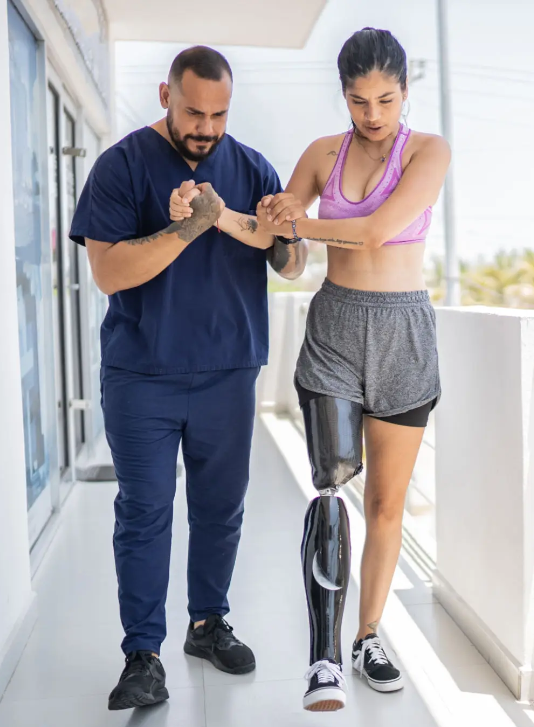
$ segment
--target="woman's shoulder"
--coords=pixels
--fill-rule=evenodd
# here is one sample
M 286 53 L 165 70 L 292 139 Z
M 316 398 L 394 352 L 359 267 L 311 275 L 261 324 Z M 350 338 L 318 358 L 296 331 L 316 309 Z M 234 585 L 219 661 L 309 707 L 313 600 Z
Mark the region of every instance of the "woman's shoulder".
M 402 165 L 405 170 L 407 165 L 416 158 L 423 156 L 430 157 L 437 160 L 441 158 L 450 160 L 451 153 L 448 141 L 440 135 L 412 130 L 410 130 L 410 135 L 404 149 Z
M 408 142 L 414 152 L 425 150 L 434 150 L 438 152 L 447 150 L 450 151 L 450 146 L 448 142 L 444 137 L 437 134 L 422 132 L 411 129 Z
M 312 142 L 308 147 L 306 151 L 308 153 L 319 156 L 325 155 L 330 156 L 337 156 L 340 150 L 342 144 L 346 136 L 347 132 L 343 133 L 321 137 Z

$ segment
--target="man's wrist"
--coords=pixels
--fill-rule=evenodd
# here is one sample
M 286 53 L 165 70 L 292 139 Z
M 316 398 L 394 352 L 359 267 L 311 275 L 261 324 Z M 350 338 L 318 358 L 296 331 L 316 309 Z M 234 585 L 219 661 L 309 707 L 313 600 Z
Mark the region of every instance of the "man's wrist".
M 224 231 L 223 228 L 228 220 L 228 215 L 229 211 L 227 207 L 225 207 L 222 212 L 218 219 L 218 220 L 215 221 L 213 226 L 217 227 Z
M 299 241 L 292 237 L 288 237 L 280 235 L 275 235 L 275 239 L 279 242 L 285 245 L 289 245 L 294 244 Z

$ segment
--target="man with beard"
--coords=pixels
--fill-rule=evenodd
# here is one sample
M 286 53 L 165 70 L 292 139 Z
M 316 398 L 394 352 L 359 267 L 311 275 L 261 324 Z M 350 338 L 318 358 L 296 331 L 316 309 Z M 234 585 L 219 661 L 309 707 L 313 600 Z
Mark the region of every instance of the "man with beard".
M 303 271 L 306 255 L 305 243 L 259 231 L 254 212 L 262 197 L 282 191 L 274 168 L 259 154 L 225 133 L 232 88 L 232 73 L 226 58 L 210 48 L 194 47 L 179 54 L 171 66 L 168 82 L 160 84 L 160 100 L 167 117 L 129 135 L 103 153 L 93 167 L 80 198 L 69 236 L 86 247 L 96 285 L 111 298 L 101 333 L 102 363 L 102 402 L 106 431 L 119 484 L 115 507 L 114 547 L 126 666 L 108 701 L 110 710 L 149 705 L 169 698 L 159 651 L 166 634 L 165 604 L 167 595 L 178 448 L 181 441 L 186 471 L 189 527 L 188 588 L 190 621 L 183 650 L 188 654 L 210 660 L 219 670 L 240 675 L 256 668 L 252 650 L 237 639 L 224 617 L 230 611 L 227 597 L 241 530 L 255 408 L 255 383 L 261 366 L 267 363 L 268 341 L 266 257 L 283 277 L 295 278 Z

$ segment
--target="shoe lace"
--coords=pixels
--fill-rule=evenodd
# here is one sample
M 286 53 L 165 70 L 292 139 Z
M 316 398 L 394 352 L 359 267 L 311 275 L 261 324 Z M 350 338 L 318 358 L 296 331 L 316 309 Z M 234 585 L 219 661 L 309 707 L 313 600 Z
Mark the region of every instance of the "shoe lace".
M 156 657 L 140 652 L 135 652 L 128 656 L 126 660 L 127 665 L 125 671 L 125 675 L 127 677 L 138 674 L 148 675 L 150 672 L 150 668 L 151 662 L 155 661 Z
M 241 644 L 233 634 L 233 629 L 223 617 L 220 617 L 210 625 L 207 632 L 209 633 L 213 633 L 214 641 L 223 645 L 231 642 L 234 644 Z
M 316 674 L 319 684 L 322 684 L 334 681 L 342 682 L 346 681 L 339 665 L 328 660 L 322 660 L 313 664 L 306 673 L 304 678 L 309 682 Z
M 378 636 L 373 638 L 362 641 L 361 651 L 357 659 L 356 667 L 360 672 L 360 676 L 363 676 L 363 671 L 365 664 L 365 653 L 368 652 L 370 661 L 374 664 L 379 665 L 385 665 L 389 663 L 389 661 L 381 644 Z

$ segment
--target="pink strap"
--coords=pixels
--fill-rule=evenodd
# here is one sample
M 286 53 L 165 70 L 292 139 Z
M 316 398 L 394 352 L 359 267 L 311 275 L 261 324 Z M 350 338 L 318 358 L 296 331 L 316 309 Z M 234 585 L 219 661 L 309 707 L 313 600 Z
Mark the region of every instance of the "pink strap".
M 402 153 L 410 135 L 410 130 L 405 126 L 401 124 L 401 127 L 393 148 L 391 156 L 392 162 L 398 166 L 399 172 L 402 172 Z
M 352 138 L 353 131 L 349 130 L 346 134 L 341 146 L 332 174 L 332 182 L 336 183 L 336 189 L 339 190 L 339 183 L 346 159 Z

